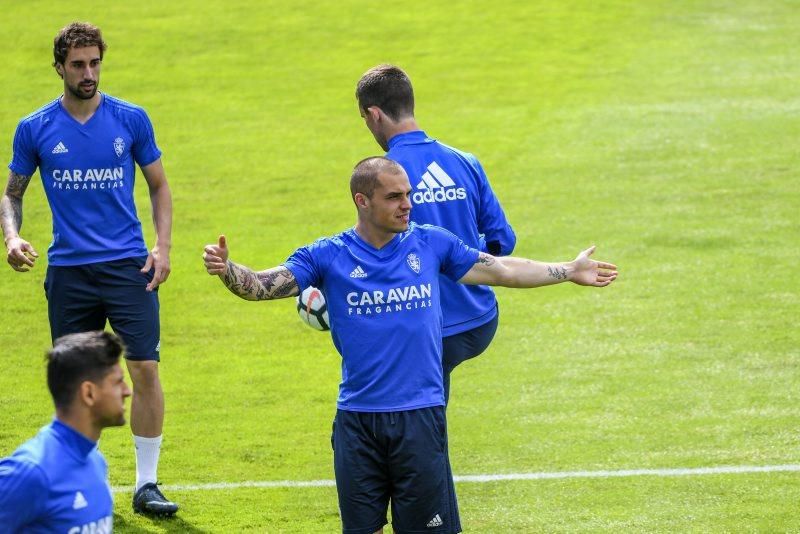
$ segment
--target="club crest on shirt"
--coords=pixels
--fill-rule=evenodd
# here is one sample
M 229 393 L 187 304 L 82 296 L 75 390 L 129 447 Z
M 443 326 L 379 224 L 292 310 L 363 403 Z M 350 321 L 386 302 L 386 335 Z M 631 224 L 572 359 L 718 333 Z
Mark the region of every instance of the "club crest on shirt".
M 115 152 L 118 157 L 121 157 L 123 153 L 125 148 L 125 144 L 124 140 L 120 137 L 117 137 L 114 141 L 114 148 Z
M 407 256 L 407 263 L 412 270 L 419 275 L 421 266 L 421 262 L 419 258 L 416 254 L 412 253 Z

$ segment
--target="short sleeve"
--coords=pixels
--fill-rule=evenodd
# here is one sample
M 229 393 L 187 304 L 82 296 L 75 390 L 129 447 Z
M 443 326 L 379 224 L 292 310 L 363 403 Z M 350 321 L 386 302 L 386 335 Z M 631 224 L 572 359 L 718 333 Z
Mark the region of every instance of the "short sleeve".
M 31 462 L 11 457 L 0 461 L 0 525 L 12 532 L 22 531 L 26 525 L 36 520 L 43 511 L 43 500 L 47 494 L 47 480 L 39 467 Z
M 282 264 L 293 273 L 301 292 L 309 286 L 323 288 L 325 275 L 332 260 L 339 251 L 332 238 L 321 238 L 311 244 L 298 249 Z
M 29 123 L 23 121 L 18 124 L 15 134 L 13 144 L 13 153 L 11 162 L 8 168 L 15 173 L 24 176 L 32 176 L 39 164 L 37 152 L 33 142 Z
M 440 258 L 440 270 L 442 274 L 455 281 L 461 279 L 474 265 L 478 259 L 480 251 L 470 247 L 452 233 L 445 229 L 439 227 L 426 225 L 425 227 L 430 235 L 429 241 L 434 247 Z
M 133 123 L 134 133 L 134 141 L 132 149 L 132 154 L 137 164 L 141 167 L 147 166 L 160 158 L 162 154 L 156 143 L 154 131 L 151 121 L 145 111 L 137 107 L 135 119 Z

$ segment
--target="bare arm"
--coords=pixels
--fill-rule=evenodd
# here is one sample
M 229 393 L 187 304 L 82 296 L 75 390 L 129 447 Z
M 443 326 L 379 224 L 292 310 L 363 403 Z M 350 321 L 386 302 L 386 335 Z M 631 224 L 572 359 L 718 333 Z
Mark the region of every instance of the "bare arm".
M 299 288 L 296 280 L 290 270 L 283 265 L 262 271 L 256 272 L 242 265 L 236 264 L 228 259 L 228 250 L 225 237 L 220 235 L 218 245 L 207 245 L 203 256 L 207 272 L 212 275 L 218 275 L 225 286 L 234 294 L 246 300 L 270 300 L 299 295 Z
M 595 247 L 591 247 L 579 254 L 577 258 L 571 262 L 547 263 L 516 257 L 495 257 L 485 253 L 481 253 L 476 263 L 459 281 L 460 283 L 510 287 L 515 288 L 535 288 L 569 281 L 579 285 L 603 287 L 613 282 L 618 274 L 616 266 L 610 263 L 592 260 L 588 257 L 594 252 Z
M 156 233 L 156 243 L 150 251 L 145 265 L 141 271 L 146 272 L 153 268 L 155 269 L 153 279 L 147 287 L 150 291 L 167 280 L 171 270 L 169 254 L 171 249 L 172 205 L 171 193 L 161 161 L 160 158 L 141 169 L 148 185 L 151 202 L 153 220 Z
M 13 269 L 22 272 L 29 270 L 33 265 L 38 255 L 31 244 L 19 236 L 23 218 L 22 211 L 22 202 L 24 194 L 31 180 L 31 176 L 26 176 L 10 171 L 5 191 L 0 201 L 0 225 L 2 229 L 7 250 L 7 260 Z

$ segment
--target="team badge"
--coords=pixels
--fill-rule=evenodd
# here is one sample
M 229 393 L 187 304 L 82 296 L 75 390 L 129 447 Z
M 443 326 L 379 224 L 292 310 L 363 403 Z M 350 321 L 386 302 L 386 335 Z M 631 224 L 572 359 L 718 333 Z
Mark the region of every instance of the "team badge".
M 412 270 L 419 275 L 421 266 L 421 262 L 419 258 L 416 254 L 412 253 L 407 256 L 407 263 Z
M 125 144 L 124 140 L 120 137 L 117 137 L 114 141 L 114 149 L 117 156 L 120 157 L 123 153 L 125 148 Z

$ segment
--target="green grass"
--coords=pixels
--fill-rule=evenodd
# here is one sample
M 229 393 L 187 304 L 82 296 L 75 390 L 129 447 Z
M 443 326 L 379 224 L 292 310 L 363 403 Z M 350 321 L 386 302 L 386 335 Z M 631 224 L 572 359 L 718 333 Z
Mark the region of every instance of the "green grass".
M 431 135 L 478 154 L 520 238 L 515 254 L 544 260 L 567 259 L 589 243 L 599 244 L 597 256 L 618 263 L 623 275 L 613 287 L 600 291 L 565 286 L 534 291 L 500 290 L 501 326 L 489 352 L 456 371 L 448 417 L 455 474 L 794 464 L 800 459 L 800 367 L 798 237 L 797 139 L 800 135 L 799 5 L 789 1 L 410 2 L 400 5 L 369 2 L 146 2 L 101 5 L 80 0 L 64 4 L 48 2 L 3 3 L 3 24 L 14 37 L 5 54 L 6 90 L 0 93 L 0 160 L 8 161 L 15 122 L 59 93 L 61 83 L 49 66 L 51 41 L 58 28 L 75 19 L 98 23 L 109 43 L 100 88 L 146 107 L 153 120 L 175 201 L 173 275 L 162 290 L 162 375 L 168 401 L 160 477 L 167 484 L 332 479 L 329 436 L 340 362 L 328 336 L 313 333 L 296 319 L 291 302 L 251 304 L 234 298 L 202 269 L 202 246 L 225 232 L 235 260 L 260 269 L 280 263 L 297 246 L 352 225 L 355 215 L 345 186 L 354 162 L 379 151 L 358 115 L 353 94 L 356 81 L 367 68 L 385 60 L 405 67 L 415 83 L 418 120 Z M 465 532 L 609 531 L 800 531 L 800 475 L 794 472 L 699 476 L 462 483 L 457 486 Z M 339 529 L 335 489 L 329 487 L 172 492 L 184 509 L 174 521 L 153 521 L 131 514 L 127 494 L 118 494 L 115 523 L 119 532 L 332 532 Z M 50 341 L 42 285 L 46 265 L 42 259 L 30 274 L 1 273 L 0 455 L 8 454 L 52 416 L 40 357 Z M 108 429 L 101 440 L 113 485 L 132 485 L 134 465 L 128 429 Z M 50 239 L 50 216 L 37 174 L 26 195 L 23 233 L 43 254 Z M 142 183 L 136 196 L 143 221 L 150 217 Z

